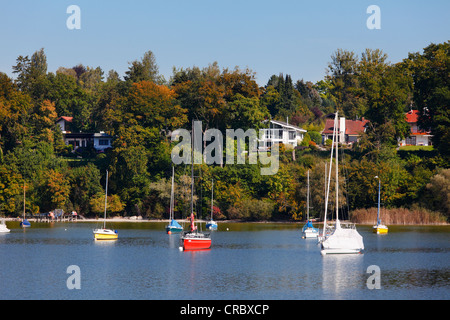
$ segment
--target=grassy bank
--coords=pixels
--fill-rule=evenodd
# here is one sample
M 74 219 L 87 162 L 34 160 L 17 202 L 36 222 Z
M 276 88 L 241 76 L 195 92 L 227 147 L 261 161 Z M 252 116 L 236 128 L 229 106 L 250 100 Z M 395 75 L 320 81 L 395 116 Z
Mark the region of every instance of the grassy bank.
M 417 225 L 440 224 L 446 224 L 447 222 L 446 218 L 442 214 L 424 209 L 409 209 L 401 208 L 387 209 L 381 208 L 381 217 L 383 224 L 390 225 Z M 371 208 L 369 209 L 358 209 L 350 213 L 350 218 L 352 222 L 360 224 L 375 224 L 377 216 L 377 208 Z

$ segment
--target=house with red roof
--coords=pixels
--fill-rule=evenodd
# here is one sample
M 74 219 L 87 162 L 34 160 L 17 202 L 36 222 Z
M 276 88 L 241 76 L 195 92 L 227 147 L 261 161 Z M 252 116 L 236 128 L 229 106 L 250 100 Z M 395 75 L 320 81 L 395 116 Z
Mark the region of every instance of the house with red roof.
M 422 130 L 418 127 L 419 111 L 417 110 L 411 110 L 406 113 L 406 120 L 410 127 L 410 135 L 405 139 L 400 141 L 399 145 L 402 146 L 410 145 L 415 146 L 432 146 L 431 137 L 432 137 L 431 132 Z
M 369 120 L 364 119 L 364 117 L 360 120 L 351 120 L 340 117 L 338 123 L 338 139 L 339 143 L 352 144 L 358 141 L 362 133 L 366 132 L 366 126 Z M 324 143 L 328 139 L 332 140 L 333 134 L 334 122 L 334 118 L 327 118 L 324 130 L 322 132 L 322 138 Z

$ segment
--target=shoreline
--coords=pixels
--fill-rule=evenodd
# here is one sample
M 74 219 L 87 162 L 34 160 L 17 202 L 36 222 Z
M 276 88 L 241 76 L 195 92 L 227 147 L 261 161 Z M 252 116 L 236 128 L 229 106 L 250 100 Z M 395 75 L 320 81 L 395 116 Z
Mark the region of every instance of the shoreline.
M 108 223 L 169 223 L 172 219 L 151 219 L 127 217 L 118 217 L 114 218 L 107 218 L 106 221 Z M 231 220 L 219 220 L 218 223 L 243 223 L 266 224 L 303 224 L 307 221 L 253 221 Z M 31 222 L 36 222 L 49 223 L 53 222 L 74 223 L 96 223 L 101 222 L 104 220 L 100 218 L 79 218 L 76 220 L 66 220 L 68 219 L 62 221 L 58 220 L 50 221 L 39 221 L 35 218 L 29 218 L 28 220 Z M 390 224 L 387 226 L 449 226 L 449 223 L 424 223 L 422 224 Z M 15 218 L 0 218 L 0 220 L 3 219 L 8 222 L 21 221 L 21 219 Z M 376 224 L 375 223 L 355 223 L 355 225 L 368 226 Z M 175 219 L 179 222 L 190 222 L 189 219 Z M 196 222 L 205 223 L 210 220 L 198 219 L 197 218 Z M 340 222 L 344 224 L 353 222 L 346 220 L 340 220 Z M 312 223 L 323 225 L 322 221 L 317 222 Z M 333 224 L 334 220 L 328 222 Z

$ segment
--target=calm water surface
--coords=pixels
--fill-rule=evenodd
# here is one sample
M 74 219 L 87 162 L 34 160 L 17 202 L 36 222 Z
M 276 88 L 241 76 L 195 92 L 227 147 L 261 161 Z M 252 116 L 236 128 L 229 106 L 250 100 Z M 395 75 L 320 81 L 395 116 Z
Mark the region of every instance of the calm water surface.
M 302 240 L 300 233 L 301 225 L 289 224 L 260 224 L 240 223 L 220 224 L 218 231 L 212 234 L 213 246 L 209 251 L 179 252 L 179 235 L 167 235 L 164 231 L 165 223 L 115 223 L 113 227 L 119 230 L 119 240 L 112 242 L 95 242 L 91 231 L 98 225 L 89 223 L 77 223 L 33 224 L 32 228 L 23 231 L 16 222 L 7 222 L 11 234 L 0 234 L 0 299 L 233 299 L 450 299 L 450 226 L 419 227 L 391 226 L 388 235 L 381 236 L 371 233 L 371 226 L 359 226 L 358 230 L 364 238 L 366 250 L 361 255 L 331 256 L 322 257 L 316 240 Z M 381 290 L 368 290 L 366 283 L 369 276 L 366 269 L 371 265 L 378 265 L 381 271 Z M 81 272 L 81 290 L 69 290 L 65 284 L 71 274 L 66 273 L 69 265 L 78 265 Z

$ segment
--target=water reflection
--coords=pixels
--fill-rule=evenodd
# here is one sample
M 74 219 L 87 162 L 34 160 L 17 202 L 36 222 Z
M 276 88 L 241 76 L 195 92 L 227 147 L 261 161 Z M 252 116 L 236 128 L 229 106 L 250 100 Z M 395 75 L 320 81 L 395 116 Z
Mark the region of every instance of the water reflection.
M 348 296 L 351 291 L 357 289 L 361 289 L 365 284 L 363 277 L 363 260 L 364 262 L 363 254 L 354 254 L 350 255 L 342 254 L 343 255 L 338 254 L 336 255 L 327 255 L 323 257 L 322 270 L 322 287 L 326 295 L 330 295 L 329 299 L 342 299 L 349 298 Z

